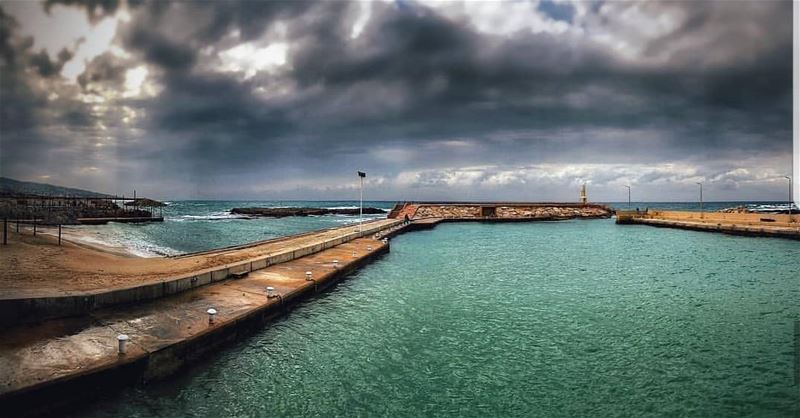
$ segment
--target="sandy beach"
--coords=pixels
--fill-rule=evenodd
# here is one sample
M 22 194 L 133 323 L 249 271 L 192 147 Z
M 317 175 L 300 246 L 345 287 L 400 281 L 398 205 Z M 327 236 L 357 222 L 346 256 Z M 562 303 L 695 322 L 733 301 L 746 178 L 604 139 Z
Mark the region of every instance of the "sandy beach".
M 337 237 L 357 230 L 358 226 L 346 226 L 297 236 L 238 246 L 234 249 L 226 248 L 178 257 L 159 257 L 145 258 L 132 255 L 123 248 L 107 246 L 92 242 L 77 229 L 62 229 L 62 246 L 58 245 L 57 239 L 51 230 L 33 237 L 29 230 L 22 229 L 19 234 L 9 229 L 9 243 L 0 250 L 0 262 L 5 267 L 0 274 L 0 298 L 10 298 L 40 296 L 60 296 L 115 287 L 124 287 L 157 281 L 183 274 L 249 259 L 273 253 L 289 247 L 303 244 L 326 238 Z

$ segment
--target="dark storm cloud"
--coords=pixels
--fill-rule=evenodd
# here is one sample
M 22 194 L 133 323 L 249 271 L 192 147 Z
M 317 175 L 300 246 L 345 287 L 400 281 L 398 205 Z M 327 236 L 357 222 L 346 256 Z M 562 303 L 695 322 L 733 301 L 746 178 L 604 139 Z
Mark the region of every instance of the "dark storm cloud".
M 531 31 L 524 27 L 502 34 L 485 33 L 470 18 L 418 3 L 370 4 L 371 15 L 356 37 L 352 30 L 362 4 L 336 2 L 156 2 L 132 3 L 129 22 L 120 24 L 115 40 L 130 55 L 124 58 L 108 53 L 95 57 L 76 80 L 85 95 L 125 91 L 126 71 L 144 64 L 149 70 L 148 80 L 158 86 L 158 93 L 146 98 L 120 98 L 101 115 L 92 106 L 65 102 L 66 92 L 49 104 L 19 62 L 26 62 L 40 77 L 53 78 L 71 57 L 52 58 L 12 40 L 13 23 L 0 27 L 0 47 L 5 63 L 2 95 L 30 111 L 30 116 L 3 114 L 4 154 L 20 152 L 21 131 L 40 138 L 30 143 L 53 147 L 40 128 L 104 126 L 92 135 L 115 137 L 115 156 L 142 170 L 179 178 L 190 173 L 192 183 L 217 187 L 220 178 L 237 174 L 284 179 L 298 172 L 308 180 L 361 167 L 391 178 L 409 170 L 421 170 L 420 185 L 444 188 L 453 177 L 434 170 L 468 166 L 515 166 L 527 171 L 532 163 L 640 164 L 693 163 L 708 166 L 707 172 L 675 174 L 658 171 L 641 174 L 641 182 L 672 176 L 678 181 L 696 175 L 735 181 L 742 174 L 724 175 L 741 160 L 758 154 L 767 162 L 786 155 L 791 148 L 791 2 L 599 2 L 581 13 L 578 5 L 545 1 L 530 6 L 549 22 L 580 27 L 582 31 Z M 276 71 L 257 71 L 246 77 L 235 71 L 220 71 L 222 51 L 247 43 L 261 47 L 276 42 L 287 43 L 286 66 Z M 677 16 L 678 24 L 658 37 L 644 36 L 618 16 L 637 11 Z M 51 2 L 83 6 L 94 22 L 118 12 L 120 3 L 108 0 L 70 1 Z M 596 183 L 609 183 L 628 175 L 617 170 L 593 174 Z M 63 136 L 61 146 L 85 150 L 87 144 L 76 138 L 81 132 Z M 515 177 L 502 170 L 489 170 L 478 176 L 488 182 Z M 630 44 L 631 52 L 615 50 L 603 37 Z M 131 113 L 135 130 L 127 130 L 120 120 Z
M 92 86 L 100 83 L 111 83 L 115 88 L 124 83 L 124 76 L 127 66 L 122 62 L 111 55 L 107 53 L 95 58 L 81 75 L 77 79 L 78 84 L 85 90 L 91 89 Z
M 127 42 L 127 45 L 134 49 L 143 51 L 146 60 L 163 68 L 170 70 L 185 70 L 190 68 L 194 64 L 196 57 L 196 52 L 191 46 L 183 45 L 172 41 L 145 27 L 136 27 Z
M 297 68 L 292 77 L 302 86 L 322 84 L 327 95 L 309 105 L 312 112 L 317 105 L 325 106 L 326 98 L 343 105 L 333 118 L 350 124 L 348 109 L 358 109 L 357 104 L 337 100 L 348 99 L 347 92 L 370 81 L 380 84 L 394 84 L 413 95 L 404 105 L 375 117 L 376 129 L 405 129 L 416 137 L 473 134 L 498 128 L 613 125 L 634 127 L 656 123 L 669 124 L 682 119 L 714 119 L 731 110 L 740 110 L 738 117 L 748 119 L 764 106 L 785 112 L 789 104 L 791 57 L 790 48 L 776 48 L 745 67 L 737 66 L 709 71 L 693 71 L 690 67 L 661 70 L 630 68 L 615 62 L 610 54 L 593 45 L 570 46 L 551 34 L 522 34 L 510 40 L 481 36 L 464 26 L 424 9 L 388 10 L 384 15 L 374 17 L 362 36 L 381 48 L 369 48 L 346 38 L 347 29 L 332 24 L 312 29 L 311 34 L 320 34 L 298 44 L 291 57 Z M 620 94 L 639 100 L 627 104 L 622 100 L 612 109 L 602 104 Z M 367 124 L 372 121 L 360 112 L 351 116 Z M 578 102 L 572 104 L 560 99 L 571 96 Z M 435 121 L 455 119 L 455 123 L 441 124 Z M 787 115 L 777 123 L 787 127 Z M 352 97 L 354 101 L 370 100 L 363 97 Z
M 31 56 L 30 62 L 32 66 L 36 68 L 42 77 L 50 77 L 59 73 L 66 62 L 72 58 L 72 53 L 65 48 L 61 50 L 56 60 L 51 60 L 49 56 L 45 50 L 43 50 L 38 53 Z
M 27 53 L 30 46 L 28 40 L 16 40 L 11 36 L 19 24 L 14 18 L 8 15 L 0 4 L 0 53 L 3 59 L 0 63 L 0 100 L 3 104 L 0 108 L 0 139 L 5 136 L 12 135 L 31 130 L 35 128 L 35 120 L 33 116 L 37 107 L 41 104 L 40 98 L 29 88 L 24 75 L 24 57 L 21 61 L 20 57 Z M 14 150 L 9 148 L 8 140 L 3 140 L 3 154 L 7 159 Z
M 14 62 L 15 56 L 14 47 L 12 44 L 12 33 L 18 24 L 12 17 L 5 13 L 2 7 L 0 5 L 0 57 L 2 57 L 3 61 L 2 63 L 4 67 L 12 65 Z

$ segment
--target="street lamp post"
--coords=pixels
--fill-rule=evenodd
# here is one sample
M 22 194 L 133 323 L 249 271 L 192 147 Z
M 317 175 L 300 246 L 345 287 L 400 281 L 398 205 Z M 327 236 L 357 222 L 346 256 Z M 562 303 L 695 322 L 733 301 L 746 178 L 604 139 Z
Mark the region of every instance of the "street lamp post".
M 789 180 L 789 205 L 788 203 L 789 216 L 790 222 L 792 219 L 792 211 L 794 203 L 793 196 L 793 192 L 792 177 L 790 176 L 785 176 L 783 177 Z
M 363 181 L 366 176 L 366 173 L 361 171 L 356 171 L 360 179 L 360 197 L 359 220 L 359 234 L 363 236 Z
M 628 190 L 628 209 L 632 208 L 631 207 L 631 187 L 626 185 L 622 187 L 626 187 Z
M 702 182 L 696 182 L 700 187 L 700 206 L 701 218 L 703 218 L 703 186 Z

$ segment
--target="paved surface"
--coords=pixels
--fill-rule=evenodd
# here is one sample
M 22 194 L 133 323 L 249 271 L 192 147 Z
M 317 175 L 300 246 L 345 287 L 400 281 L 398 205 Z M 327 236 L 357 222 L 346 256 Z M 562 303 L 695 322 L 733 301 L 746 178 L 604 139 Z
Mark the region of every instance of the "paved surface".
M 349 265 L 363 261 L 375 253 L 386 250 L 386 244 L 370 237 L 357 239 L 311 255 L 256 271 L 241 279 L 217 283 L 140 305 L 96 311 L 84 317 L 53 320 L 34 326 L 6 330 L 0 337 L 0 404 L 9 394 L 59 382 L 128 364 L 179 343 L 189 343 L 216 329 L 230 326 L 242 318 L 304 293 L 314 293 L 316 282 L 305 280 L 305 271 L 311 271 L 315 281 L 321 282 L 334 276 L 338 269 L 347 269 Z M 117 334 L 127 334 L 130 338 L 127 355 L 117 354 Z M 206 312 L 211 306 L 218 311 L 214 325 L 210 325 Z M 279 297 L 266 298 L 266 286 L 273 286 Z M 339 260 L 338 268 L 334 266 L 334 259 Z
M 638 224 L 696 230 L 758 236 L 771 237 L 777 237 L 795 239 L 800 239 L 800 224 L 796 227 L 780 226 L 772 226 L 766 223 L 757 225 L 716 222 L 706 222 L 679 220 L 646 218 L 632 218 L 631 223 Z

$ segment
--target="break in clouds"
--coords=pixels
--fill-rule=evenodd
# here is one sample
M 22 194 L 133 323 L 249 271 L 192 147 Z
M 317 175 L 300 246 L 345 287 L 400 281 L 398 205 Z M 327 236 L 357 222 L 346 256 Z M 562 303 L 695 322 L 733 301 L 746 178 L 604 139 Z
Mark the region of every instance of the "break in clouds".
M 788 1 L 603 2 L 538 1 L 447 3 L 419 1 L 371 2 L 152 2 L 103 0 L 0 3 L 0 176 L 120 193 L 138 193 L 161 198 L 282 198 L 357 199 L 356 169 L 367 171 L 369 199 L 469 199 L 576 200 L 579 183 L 588 182 L 592 200 L 624 200 L 628 195 L 622 185 L 633 185 L 634 200 L 694 200 L 698 181 L 704 181 L 707 200 L 785 199 L 792 149 L 792 4 Z

